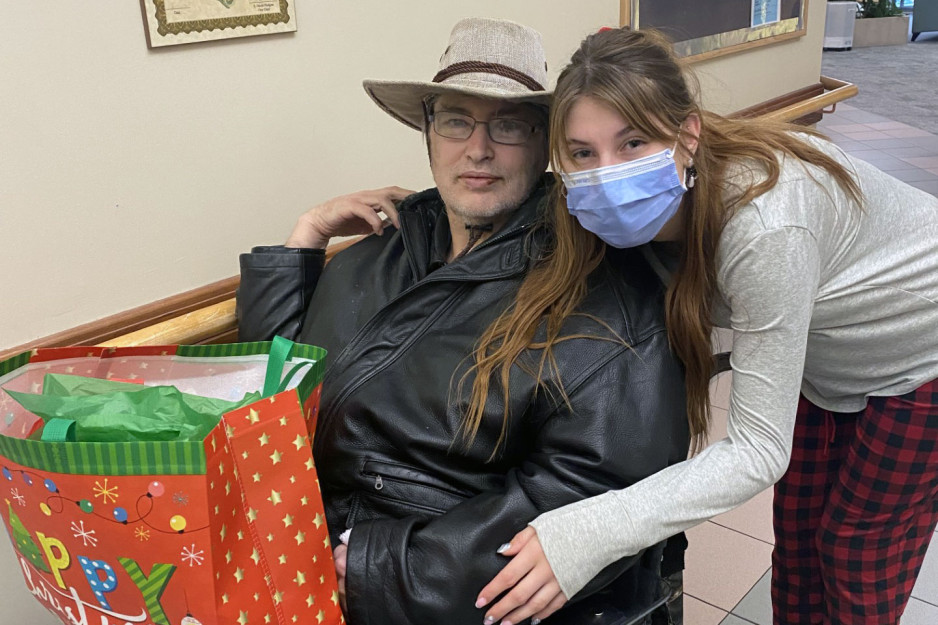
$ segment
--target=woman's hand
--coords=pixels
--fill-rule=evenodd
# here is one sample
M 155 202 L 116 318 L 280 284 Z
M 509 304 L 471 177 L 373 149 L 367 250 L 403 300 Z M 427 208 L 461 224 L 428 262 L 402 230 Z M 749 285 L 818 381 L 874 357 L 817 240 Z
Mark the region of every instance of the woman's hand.
M 343 612 L 346 613 L 346 585 L 347 559 L 347 546 L 343 544 L 335 548 L 334 553 L 334 557 L 338 586 L 338 591 L 340 606 Z
M 563 593 L 542 549 L 533 527 L 527 527 L 513 538 L 509 544 L 499 551 L 502 555 L 515 556 L 480 593 L 475 607 L 484 607 L 493 598 L 510 589 L 504 597 L 487 611 L 484 623 L 489 624 L 501 621 L 505 625 L 520 623 L 524 619 L 532 617 L 532 623 L 536 624 L 556 611 L 566 603 L 567 598 Z
M 381 234 L 388 222 L 399 228 L 398 215 L 395 204 L 415 192 L 394 185 L 380 189 L 361 191 L 331 199 L 311 209 L 301 216 L 286 243 L 286 247 L 325 249 L 330 238 L 336 236 L 348 236 L 373 233 Z M 388 218 L 384 221 L 379 215 L 381 211 Z

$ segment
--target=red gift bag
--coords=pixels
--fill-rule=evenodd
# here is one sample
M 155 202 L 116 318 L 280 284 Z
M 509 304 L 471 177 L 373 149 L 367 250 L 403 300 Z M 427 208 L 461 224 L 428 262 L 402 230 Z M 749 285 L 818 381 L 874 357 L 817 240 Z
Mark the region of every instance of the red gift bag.
M 286 370 L 302 373 L 293 389 L 280 391 L 222 416 L 217 426 L 202 441 L 50 442 L 28 437 L 40 421 L 0 390 L 0 514 L 11 537 L 28 588 L 37 599 L 68 625 L 153 624 L 158 625 L 341 624 L 333 559 L 309 441 L 318 407 L 325 352 L 320 348 L 295 344 L 289 364 L 274 361 L 270 342 L 230 345 L 127 348 L 54 348 L 25 353 L 0 363 L 0 389 L 40 393 L 45 373 L 61 373 L 175 386 L 183 392 L 232 400 L 263 387 L 270 367 L 278 381 Z

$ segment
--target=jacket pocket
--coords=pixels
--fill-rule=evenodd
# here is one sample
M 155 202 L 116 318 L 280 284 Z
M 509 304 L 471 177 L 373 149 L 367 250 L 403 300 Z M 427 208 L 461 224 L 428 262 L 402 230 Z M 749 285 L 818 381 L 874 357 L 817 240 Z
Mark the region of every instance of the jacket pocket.
M 393 462 L 366 458 L 362 464 L 360 474 L 371 486 L 361 494 L 370 499 L 381 499 L 409 509 L 410 513 L 418 510 L 435 514 L 442 514 L 471 496 L 472 493 L 454 488 L 442 480 L 413 467 Z

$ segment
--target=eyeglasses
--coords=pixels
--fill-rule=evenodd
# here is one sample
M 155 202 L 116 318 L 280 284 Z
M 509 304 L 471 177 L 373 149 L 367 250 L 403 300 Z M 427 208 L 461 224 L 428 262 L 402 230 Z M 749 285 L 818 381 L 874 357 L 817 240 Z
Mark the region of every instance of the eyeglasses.
M 517 118 L 495 118 L 486 122 L 477 120 L 467 115 L 446 111 L 429 114 L 429 119 L 433 129 L 440 136 L 451 139 L 464 140 L 469 138 L 478 124 L 486 125 L 489 138 L 496 143 L 510 145 L 524 144 L 540 126 Z

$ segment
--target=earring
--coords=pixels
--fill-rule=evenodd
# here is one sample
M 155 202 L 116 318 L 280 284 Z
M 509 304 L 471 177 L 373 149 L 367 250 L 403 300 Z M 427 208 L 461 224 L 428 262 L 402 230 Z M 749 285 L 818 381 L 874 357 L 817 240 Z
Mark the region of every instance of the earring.
M 698 174 L 696 167 L 693 164 L 693 159 L 690 159 L 689 163 L 685 169 L 685 186 L 689 189 L 693 188 L 695 184 Z

